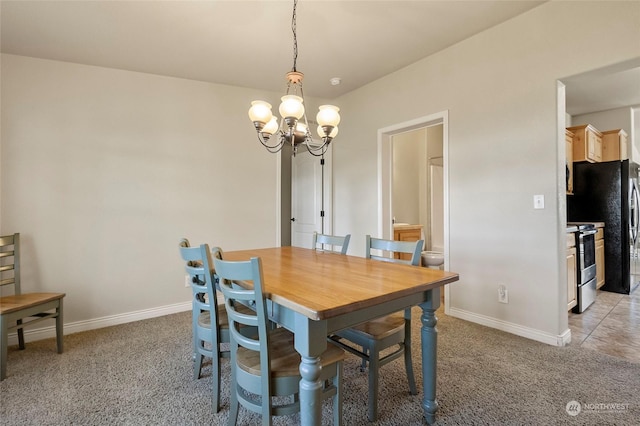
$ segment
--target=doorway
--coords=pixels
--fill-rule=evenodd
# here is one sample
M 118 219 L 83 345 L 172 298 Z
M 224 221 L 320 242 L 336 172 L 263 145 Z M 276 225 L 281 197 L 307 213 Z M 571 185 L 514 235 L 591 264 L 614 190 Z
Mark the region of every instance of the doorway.
M 391 193 L 392 217 L 392 225 L 407 225 L 420 226 L 422 231 L 422 238 L 425 242 L 423 249 L 443 253 L 444 249 L 444 233 L 443 212 L 444 200 L 443 179 L 444 175 L 443 158 L 443 124 L 437 124 L 393 135 L 391 139 L 392 151 L 392 189 Z
M 448 153 L 448 110 L 401 123 L 378 130 L 378 199 L 379 212 L 378 233 L 384 239 L 393 239 L 393 232 L 394 214 L 397 222 L 417 221 L 424 225 L 427 250 L 439 243 L 445 259 L 444 268 L 449 269 L 449 202 Z M 410 219 L 399 217 L 395 214 L 402 208 L 394 204 L 394 143 L 407 138 L 412 139 L 414 144 L 425 143 L 423 151 L 424 155 L 420 154 L 421 163 L 416 174 L 413 178 L 424 197 L 418 196 L 418 212 L 413 214 Z M 424 139 L 428 141 L 430 132 L 441 133 L 438 150 L 431 149 L 431 155 Z M 440 227 L 441 239 L 429 239 L 432 227 Z M 442 204 L 440 217 L 431 213 L 431 208 L 437 202 Z M 445 285 L 445 313 L 448 309 L 449 301 L 448 295 L 449 291 Z M 432 191 L 436 180 L 441 180 L 440 191 Z M 424 134 L 424 138 L 412 136 Z

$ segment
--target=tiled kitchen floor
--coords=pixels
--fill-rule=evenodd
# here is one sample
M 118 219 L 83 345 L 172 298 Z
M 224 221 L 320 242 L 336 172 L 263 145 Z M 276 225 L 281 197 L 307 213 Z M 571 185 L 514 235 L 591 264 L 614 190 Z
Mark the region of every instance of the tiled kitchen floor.
M 603 291 L 598 291 L 596 301 L 582 314 L 569 313 L 569 325 L 572 335 L 571 345 L 575 345 L 596 350 L 614 356 L 620 357 L 635 362 L 640 362 L 640 289 L 636 288 L 630 295 L 625 295 Z

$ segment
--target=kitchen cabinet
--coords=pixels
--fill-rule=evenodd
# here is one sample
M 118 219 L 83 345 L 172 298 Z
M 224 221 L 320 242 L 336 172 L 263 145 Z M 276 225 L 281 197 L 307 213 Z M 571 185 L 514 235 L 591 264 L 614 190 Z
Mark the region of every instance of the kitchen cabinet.
M 582 161 L 595 162 L 602 162 L 602 133 L 593 126 L 588 124 L 586 125 L 577 126 L 566 128 L 574 134 L 573 141 L 573 161 L 576 162 Z
M 574 134 L 569 130 L 565 130 L 566 159 L 566 194 L 573 194 L 573 140 Z
M 628 159 L 628 148 L 627 135 L 625 131 L 621 129 L 602 131 L 602 161 L 607 161 L 624 160 Z
M 394 240 L 399 241 L 406 241 L 410 242 L 415 241 L 422 239 L 422 233 L 423 225 L 398 224 L 394 224 Z M 395 253 L 394 257 L 398 259 L 411 260 L 411 255 L 404 253 Z
M 567 253 L 566 257 L 567 265 L 567 297 L 568 305 L 567 310 L 569 311 L 577 305 L 577 262 L 575 242 L 575 237 L 573 233 L 567 233 Z
M 604 228 L 598 228 L 595 238 L 595 252 L 596 274 L 596 289 L 600 288 L 604 285 L 605 281 L 605 262 L 604 233 Z

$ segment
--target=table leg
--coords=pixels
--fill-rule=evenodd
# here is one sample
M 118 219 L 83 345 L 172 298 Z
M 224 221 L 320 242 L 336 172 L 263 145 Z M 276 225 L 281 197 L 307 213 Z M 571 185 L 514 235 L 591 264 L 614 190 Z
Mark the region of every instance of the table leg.
M 321 371 L 320 356 L 327 346 L 326 341 L 326 323 L 323 321 L 313 321 L 306 318 L 297 317 L 295 327 L 295 347 L 301 356 L 301 361 L 299 369 L 301 377 L 299 389 L 301 424 L 304 426 L 319 426 L 322 422 L 322 383 L 319 379 Z
M 435 422 L 435 414 L 438 408 L 438 403 L 436 397 L 437 350 L 437 319 L 435 312 L 438 308 L 440 304 L 440 288 L 436 288 L 428 292 L 426 302 L 419 304 L 423 312 L 421 319 L 422 324 L 421 331 L 422 357 L 423 379 L 423 406 L 427 423 L 431 424 Z
M 322 405 L 321 398 L 322 384 L 318 379 L 321 371 L 319 358 L 309 357 L 303 356 L 300 365 L 300 372 L 302 377 L 299 388 L 301 420 L 301 424 L 305 426 L 309 425 L 321 425 L 321 411 Z

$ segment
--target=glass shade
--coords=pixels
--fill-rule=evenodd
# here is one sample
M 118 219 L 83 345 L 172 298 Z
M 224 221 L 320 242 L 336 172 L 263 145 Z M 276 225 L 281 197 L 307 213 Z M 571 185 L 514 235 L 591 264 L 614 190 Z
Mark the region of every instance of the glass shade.
M 270 120 L 264 127 L 262 130 L 262 133 L 267 133 L 265 134 L 271 135 L 277 132 L 278 130 L 278 122 L 277 117 L 273 116 L 272 116 Z
M 336 127 L 340 121 L 339 108 L 335 106 L 331 105 L 323 105 L 319 107 L 319 111 L 316 117 L 318 122 L 320 126 L 331 126 Z
M 317 132 L 320 137 L 323 138 L 328 136 L 324 133 L 324 132 L 323 128 L 319 125 L 317 128 Z M 338 127 L 334 127 L 328 137 L 333 138 L 338 134 Z
M 272 116 L 271 105 L 266 102 L 257 100 L 259 101 L 252 101 L 251 106 L 248 112 L 250 120 L 253 122 L 267 123 L 271 120 Z
M 280 115 L 285 118 L 293 117 L 296 119 L 300 119 L 304 114 L 305 108 L 304 110 L 303 100 L 301 97 L 293 95 L 286 95 L 281 98 L 282 102 L 279 108 Z

